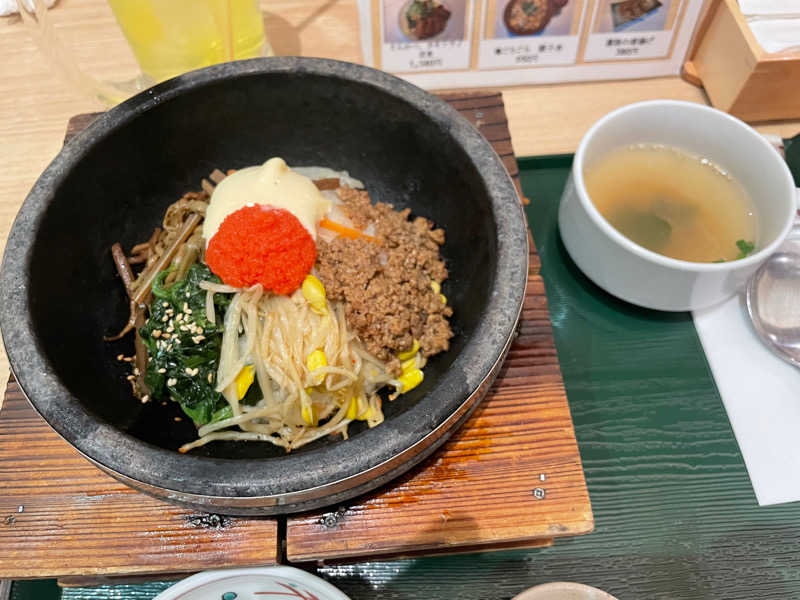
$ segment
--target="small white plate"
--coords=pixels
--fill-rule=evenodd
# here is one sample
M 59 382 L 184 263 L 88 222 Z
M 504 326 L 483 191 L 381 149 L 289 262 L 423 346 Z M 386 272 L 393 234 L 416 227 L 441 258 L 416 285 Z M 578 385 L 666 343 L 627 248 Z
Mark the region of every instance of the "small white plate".
M 323 580 L 309 573 L 292 567 L 278 566 L 273 567 L 204 571 L 181 581 L 159 594 L 154 600 L 256 600 L 261 597 L 273 600 L 350 600 L 347 596 Z
M 511 600 L 616 600 L 613 596 L 599 589 L 578 583 L 562 582 L 554 582 L 536 586 L 527 590 L 516 596 Z

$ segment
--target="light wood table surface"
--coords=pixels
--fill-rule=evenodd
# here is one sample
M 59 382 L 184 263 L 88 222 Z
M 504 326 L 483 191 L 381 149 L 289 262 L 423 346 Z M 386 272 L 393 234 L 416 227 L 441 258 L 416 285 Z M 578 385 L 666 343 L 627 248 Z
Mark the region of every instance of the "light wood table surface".
M 0 253 L 4 250 L 7 236 L 15 215 L 34 181 L 60 149 L 68 119 L 75 114 L 100 110 L 103 106 L 75 91 L 58 76 L 41 56 L 19 17 L 0 18 L 0 152 L 3 162 L 0 172 Z M 574 152 L 582 136 L 592 123 L 614 108 L 640 100 L 664 98 L 706 103 L 707 99 L 702 90 L 676 78 L 503 88 L 513 142 L 517 156 Z M 361 61 L 356 0 L 262 0 L 267 32 L 276 54 L 326 57 L 356 62 Z M 82 52 L 93 58 L 99 70 L 111 77 L 119 59 L 116 47 L 107 43 L 110 13 L 104 0 L 59 0 L 52 14 L 81 40 Z M 800 120 L 757 125 L 760 131 L 774 133 L 787 137 L 800 133 Z M 8 362 L 0 349 L 0 383 L 8 379 Z

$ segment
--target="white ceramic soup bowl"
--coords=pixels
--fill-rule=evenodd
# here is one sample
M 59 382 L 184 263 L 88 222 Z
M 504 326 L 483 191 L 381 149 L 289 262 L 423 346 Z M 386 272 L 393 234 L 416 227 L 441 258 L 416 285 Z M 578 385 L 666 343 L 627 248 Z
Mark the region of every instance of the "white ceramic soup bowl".
M 613 111 L 594 124 L 582 140 L 575 155 L 571 173 L 562 197 L 559 212 L 559 229 L 566 249 L 581 271 L 598 286 L 621 299 L 643 307 L 669 311 L 693 310 L 714 305 L 736 294 L 762 262 L 783 242 L 791 227 L 797 208 L 797 194 L 790 171 L 779 153 L 757 132 L 741 121 L 725 113 L 703 105 L 669 100 L 658 100 L 632 104 Z M 599 158 L 620 147 L 640 143 L 673 146 L 708 159 L 727 171 L 742 184 L 754 201 L 758 219 L 756 251 L 743 259 L 721 263 L 696 263 L 669 258 L 649 250 L 631 241 L 609 224 L 592 203 L 584 184 L 584 169 Z M 682 173 L 672 173 L 670 177 L 680 177 Z

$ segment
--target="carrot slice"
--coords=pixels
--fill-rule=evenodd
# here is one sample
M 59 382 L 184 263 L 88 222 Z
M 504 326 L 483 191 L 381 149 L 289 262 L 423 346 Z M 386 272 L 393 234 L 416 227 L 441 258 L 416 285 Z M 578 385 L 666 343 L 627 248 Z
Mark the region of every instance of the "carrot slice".
M 341 224 L 323 217 L 319 223 L 319 227 L 327 229 L 349 239 L 356 239 L 360 237 L 377 244 L 378 239 L 372 236 L 366 234 L 358 230 Z

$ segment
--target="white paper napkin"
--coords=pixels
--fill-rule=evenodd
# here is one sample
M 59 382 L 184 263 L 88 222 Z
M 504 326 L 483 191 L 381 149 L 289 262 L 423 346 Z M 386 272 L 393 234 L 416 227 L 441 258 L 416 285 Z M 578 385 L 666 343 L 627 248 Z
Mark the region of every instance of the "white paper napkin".
M 795 18 L 780 18 L 774 19 L 748 18 L 748 24 L 760 46 L 768 53 L 776 53 L 785 51 L 796 50 L 800 55 L 800 15 Z
M 741 11 L 745 16 L 756 15 L 785 15 L 800 14 L 800 2 L 797 0 L 739 0 L 738 3 Z
M 746 465 L 759 505 L 769 505 L 800 500 L 800 370 L 772 354 L 757 338 L 748 317 L 743 296 L 738 296 L 718 306 L 693 313 L 695 325 Z M 800 253 L 800 240 L 787 241 L 782 248 Z
M 745 16 L 751 30 L 759 44 L 767 53 L 790 52 L 796 49 L 800 54 L 800 0 L 739 0 L 739 8 Z

